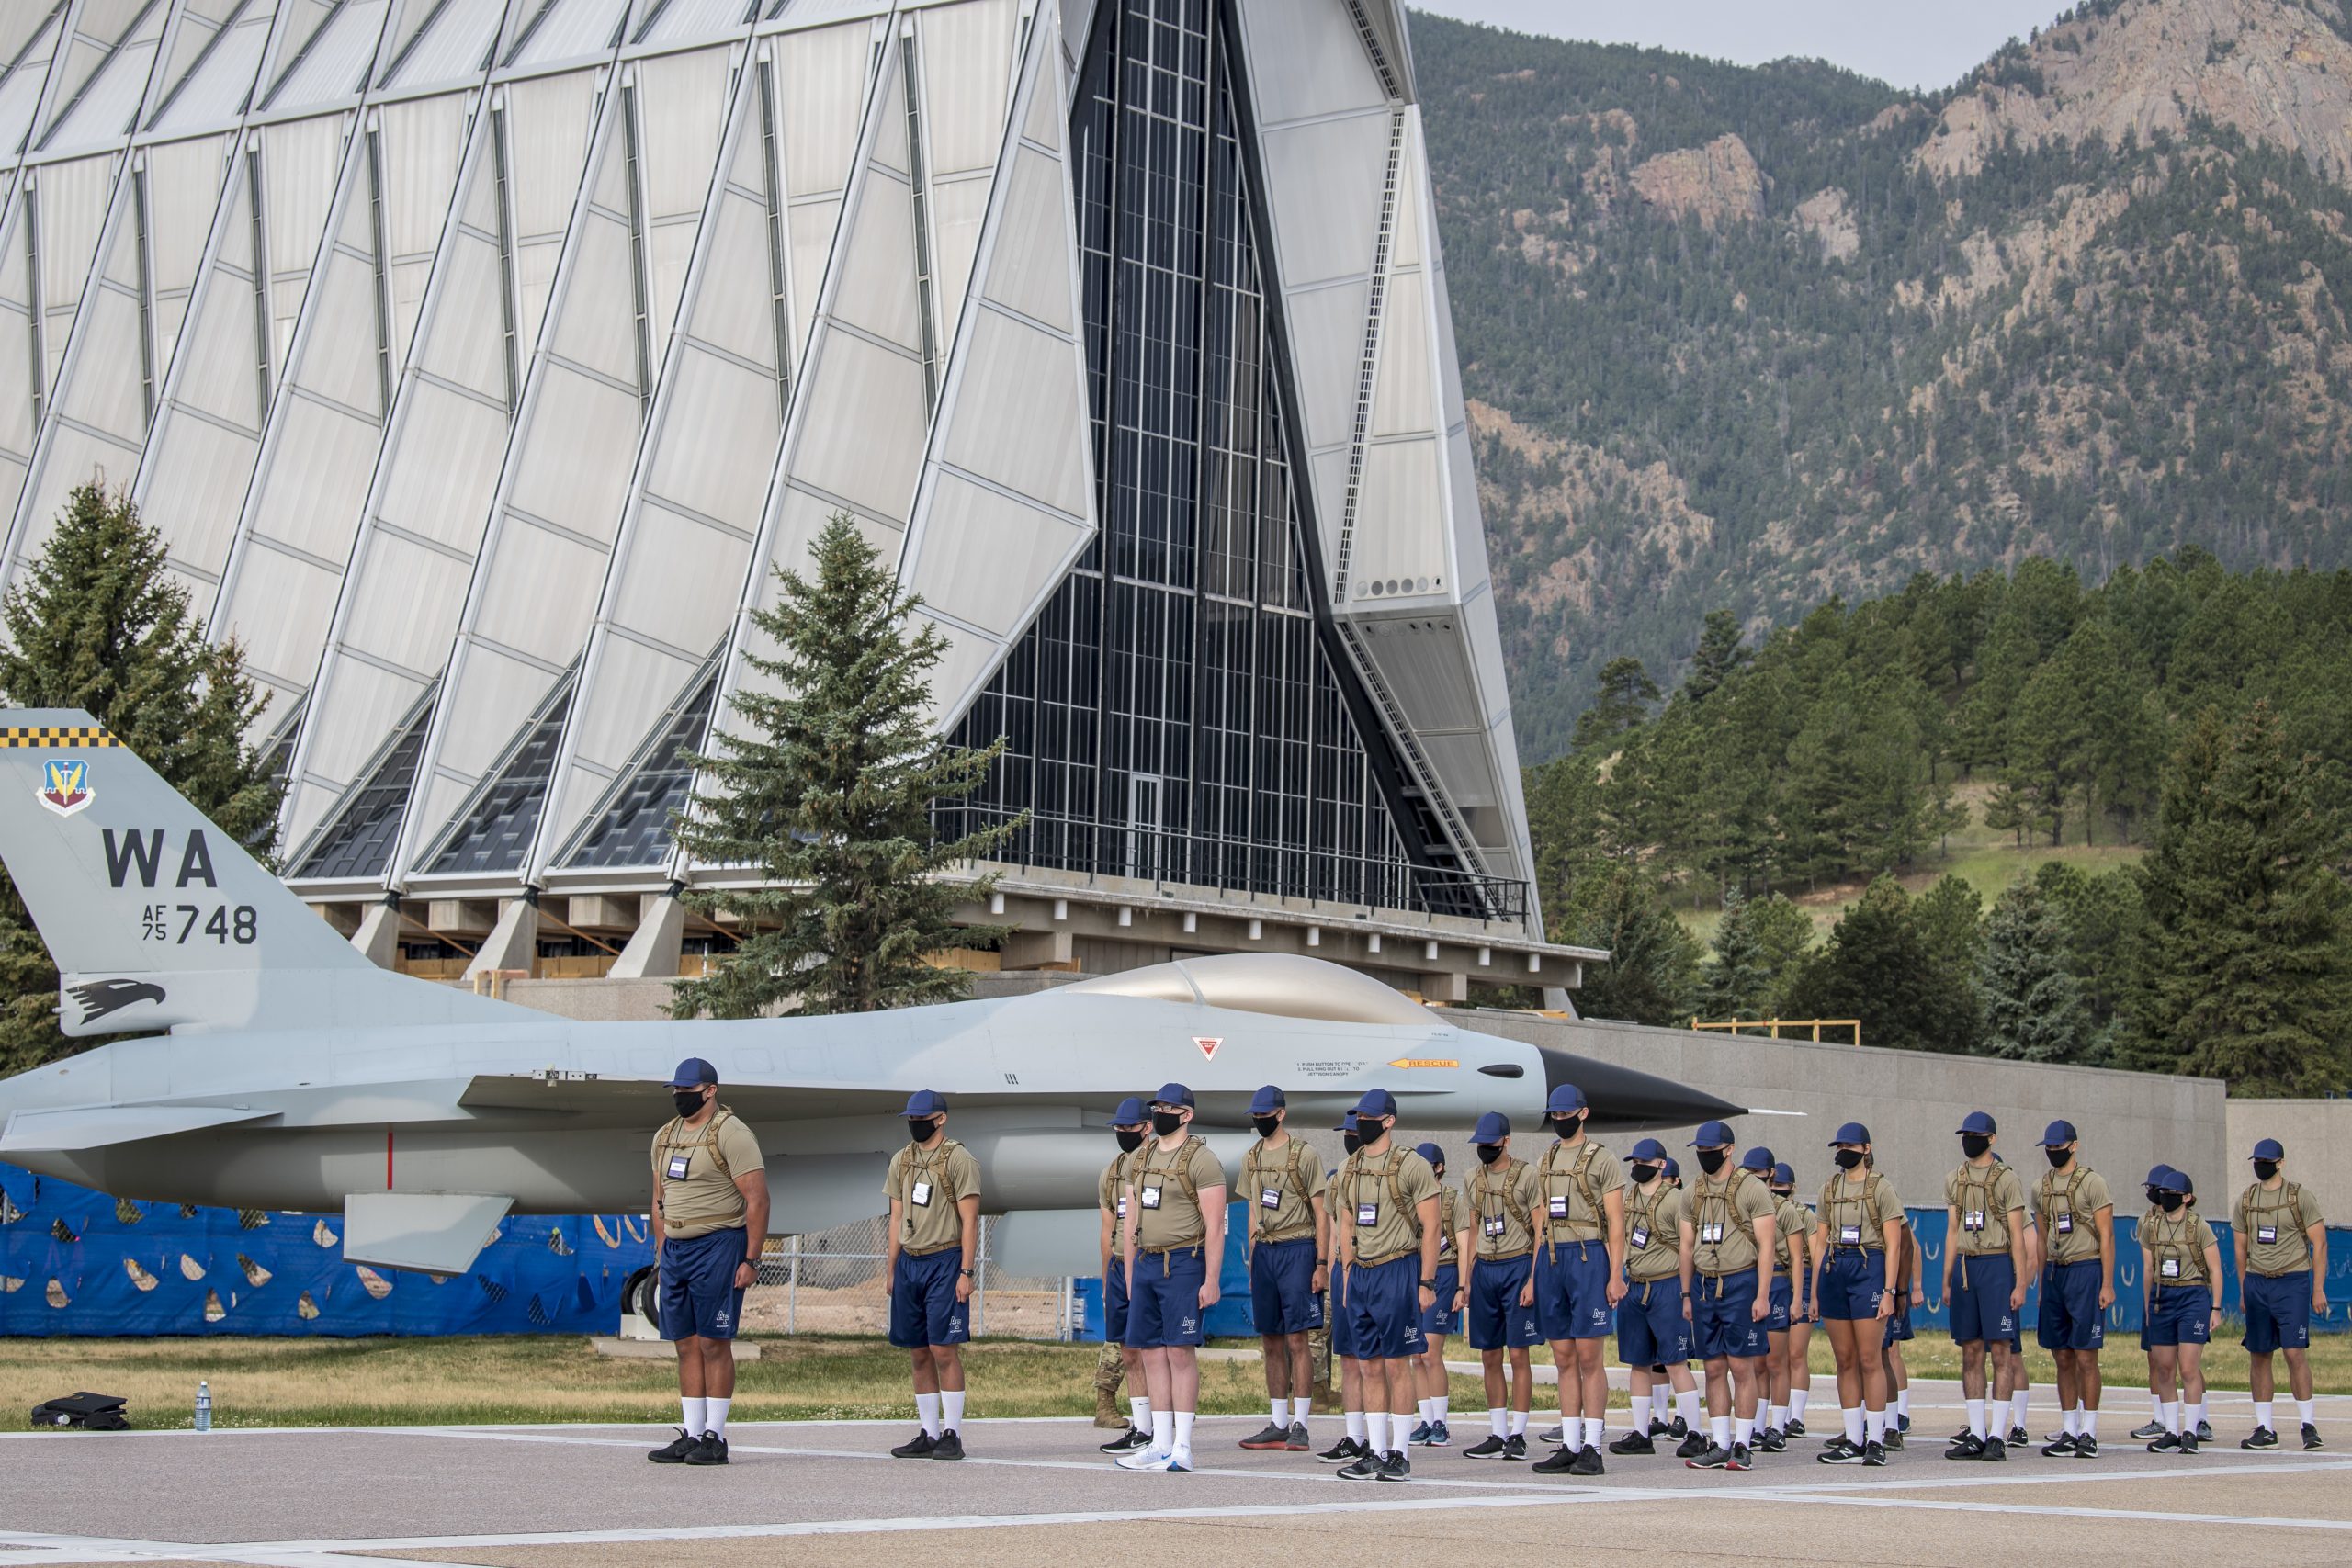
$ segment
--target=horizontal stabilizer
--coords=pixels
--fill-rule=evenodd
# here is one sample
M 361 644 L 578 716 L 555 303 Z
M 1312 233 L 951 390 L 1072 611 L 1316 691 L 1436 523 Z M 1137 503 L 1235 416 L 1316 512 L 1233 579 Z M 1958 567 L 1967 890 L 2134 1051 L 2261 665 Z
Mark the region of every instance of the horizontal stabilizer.
M 202 1131 L 277 1114 L 272 1111 L 203 1105 L 131 1105 L 52 1111 L 27 1111 L 12 1113 L 0 1135 L 0 1155 L 77 1151 Z
M 508 1197 L 451 1194 L 384 1192 L 349 1195 L 345 1200 L 344 1257 L 346 1261 L 377 1267 L 451 1275 L 467 1271 L 492 1239 L 514 1201 Z

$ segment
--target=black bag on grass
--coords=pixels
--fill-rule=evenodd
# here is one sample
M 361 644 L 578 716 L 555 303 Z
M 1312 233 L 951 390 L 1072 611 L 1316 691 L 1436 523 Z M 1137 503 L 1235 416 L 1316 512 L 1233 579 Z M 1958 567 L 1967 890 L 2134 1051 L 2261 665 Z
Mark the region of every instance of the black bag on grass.
M 127 1429 L 130 1425 L 125 1410 L 127 1401 L 121 1397 L 81 1392 L 32 1407 L 31 1425 L 35 1427 L 62 1427 L 101 1431 Z

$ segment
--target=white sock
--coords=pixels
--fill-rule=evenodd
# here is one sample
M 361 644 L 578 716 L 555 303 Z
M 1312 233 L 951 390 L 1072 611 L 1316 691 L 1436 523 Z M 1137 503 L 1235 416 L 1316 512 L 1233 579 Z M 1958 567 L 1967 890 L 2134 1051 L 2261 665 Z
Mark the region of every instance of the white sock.
M 1366 1411 L 1367 1441 L 1374 1453 L 1384 1455 L 1389 1451 L 1391 1416 L 1388 1411 Z
M 1156 1409 L 1152 1414 L 1152 1443 L 1149 1452 L 1164 1455 L 1171 1451 L 1174 1427 L 1174 1414 L 1169 1411 Z
M 1645 1435 L 1648 1430 L 1652 1403 L 1652 1396 L 1646 1392 L 1632 1395 L 1630 1422 L 1632 1431 L 1637 1435 Z
M 1731 1447 L 1732 1427 L 1732 1418 L 1728 1416 L 1709 1416 L 1709 1425 L 1712 1439 L 1716 1447 L 1726 1450 Z
M 2258 1428 L 2273 1429 L 2273 1401 L 2255 1401 L 2253 1406 L 2256 1422 Z
M 1788 1412 L 1784 1406 L 1768 1406 L 1768 1429 L 1781 1429 L 1785 1427 L 1788 1417 Z
M 1491 1433 L 1497 1438 L 1502 1438 L 1508 1436 L 1507 1420 L 1507 1410 L 1503 1407 L 1490 1407 L 1487 1413 L 1490 1425 Z
M 2178 1404 L 2171 1402 L 2159 1402 L 2158 1418 L 2169 1433 L 2177 1436 L 2182 1429 L 2181 1407 Z
M 1971 1434 L 1980 1441 L 1986 1438 L 1988 1432 L 1986 1408 L 1986 1401 L 1981 1397 L 1965 1400 L 1967 1421 Z
M 2152 1390 L 2151 1395 L 2153 1414 L 2157 1420 L 2161 1421 L 2163 1416 L 2164 1403 L 2160 1395 Z
M 1791 1419 L 1802 1421 L 1809 1400 L 1809 1389 L 1791 1389 L 1789 1396 L 1788 1415 Z
M 916 1393 L 915 1398 L 920 1421 L 925 1433 L 935 1438 L 943 1434 L 941 1417 L 941 1397 L 939 1393 Z
M 689 1436 L 698 1438 L 706 1428 L 706 1399 L 701 1397 L 681 1397 L 682 1417 L 684 1429 Z
M 1433 1424 L 1438 1417 L 1436 1410 L 1437 1402 L 1433 1399 L 1421 1398 L 1417 1400 L 1417 1409 L 1419 1420 L 1424 1424 Z
M 1866 1435 L 1864 1412 L 1855 1408 L 1847 1408 L 1840 1411 L 1848 1441 L 1854 1446 L 1860 1447 L 1864 1443 Z
M 947 1430 L 960 1432 L 965 1404 L 966 1395 L 964 1391 L 943 1391 L 941 1396 L 943 1404 L 943 1420 Z
M 2022 1427 L 2027 1424 L 2030 1414 L 2030 1390 L 2022 1390 L 2014 1393 L 2010 1402 L 2011 1409 L 2010 1425 L 2014 1427 Z
M 2200 1399 L 2193 1405 L 2188 1407 L 2184 1413 L 2184 1425 L 2186 1429 L 2193 1431 L 2207 1420 L 2206 1402 Z
M 2078 1436 L 2090 1438 L 2095 1440 L 2098 1415 L 2098 1411 L 2086 1408 L 2078 1408 Z
M 1434 1421 L 1439 1424 L 1445 1424 L 1449 1414 L 1450 1393 L 1434 1397 L 1430 1403 Z
M 1701 1418 L 1700 1395 L 1697 1388 L 1680 1392 L 1675 1395 L 1676 1407 L 1688 1428 L 1696 1429 Z
M 1585 1417 L 1583 1421 L 1584 1446 L 1597 1449 L 1606 1437 L 1606 1417 Z
M 1180 1410 L 1172 1413 L 1173 1431 L 1172 1451 L 1189 1453 L 1191 1450 L 1195 1411 Z
M 1754 1417 L 1734 1417 L 1734 1447 L 1751 1447 L 1754 1434 Z
M 1508 1415 L 1509 1431 L 1507 1435 L 1523 1437 L 1527 1430 L 1530 1420 L 1530 1411 L 1512 1410 Z
M 704 1402 L 705 1409 L 706 1430 L 724 1439 L 726 1436 L 728 1413 L 731 1403 L 731 1396 L 724 1397 L 707 1397 Z
M 1366 1412 L 1355 1410 L 1345 1411 L 1346 1432 L 1349 1438 L 1361 1445 L 1367 1443 L 1368 1425 Z
M 2315 1415 L 2316 1398 L 2296 1401 L 2301 1424 L 2309 1425 L 2315 1424 Z
M 1294 1398 L 1291 1402 L 1292 1410 L 1291 1424 L 1304 1426 L 1307 1424 L 1312 1413 L 1312 1397 Z
M 1888 1413 L 1883 1410 L 1865 1410 L 1863 1414 L 1865 1442 L 1883 1443 L 1889 1418 Z
M 2079 1435 L 2078 1428 L 2077 1411 L 2070 1408 L 2062 1412 L 2063 1432 L 2065 1437 L 2072 1438 Z
M 1151 1428 L 1151 1407 L 1148 1398 L 1130 1398 L 1131 1426 L 1136 1429 L 1148 1431 Z
M 1895 1414 L 1899 1416 L 1907 1417 L 1909 1411 L 1908 1407 L 1909 1391 L 1907 1387 L 1896 1393 L 1894 1407 Z

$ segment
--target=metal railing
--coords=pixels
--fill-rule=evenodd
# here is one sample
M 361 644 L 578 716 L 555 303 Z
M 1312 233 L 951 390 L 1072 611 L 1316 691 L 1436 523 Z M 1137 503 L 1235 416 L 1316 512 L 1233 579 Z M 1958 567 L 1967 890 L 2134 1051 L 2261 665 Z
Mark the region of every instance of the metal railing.
M 1769 1037 L 1779 1040 L 1784 1028 L 1792 1031 L 1808 1031 L 1812 1043 L 1823 1043 L 1821 1032 L 1824 1028 L 1844 1029 L 1851 1032 L 1850 1044 L 1859 1047 L 1861 1043 L 1860 1019 L 1829 1019 L 1703 1021 L 1694 1016 L 1690 1026 L 1695 1031 L 1738 1032 L 1761 1029 L 1769 1032 Z

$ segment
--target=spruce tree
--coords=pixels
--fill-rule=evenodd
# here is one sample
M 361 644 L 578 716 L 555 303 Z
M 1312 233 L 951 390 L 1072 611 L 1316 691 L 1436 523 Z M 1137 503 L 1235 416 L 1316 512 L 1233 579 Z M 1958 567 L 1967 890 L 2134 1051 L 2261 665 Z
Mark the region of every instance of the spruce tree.
M 1766 1016 L 1763 1010 L 1773 977 L 1750 903 L 1734 888 L 1724 896 L 1723 915 L 1714 933 L 1710 959 L 1704 967 L 1701 995 L 1701 1010 L 1710 1020 L 1725 1021 Z
M 1937 951 L 1922 930 L 1912 898 L 1893 877 L 1882 876 L 1870 885 L 1837 924 L 1826 947 L 1810 960 L 1792 988 L 1788 1010 L 1798 1016 L 1860 1019 L 1862 1041 L 1871 1045 L 1933 1051 L 1966 1051 L 1974 1043 L 1973 999 L 1954 995 L 1960 982 L 1944 953 Z
M 161 537 L 142 522 L 127 499 L 90 483 L 73 490 L 56 527 L 27 577 L 0 602 L 6 645 L 0 649 L 0 691 L 15 707 L 85 709 L 212 821 L 265 857 L 271 852 L 282 785 L 245 737 L 262 706 L 235 642 L 208 645 L 184 587 L 170 574 Z M 12 885 L 0 876 L 0 1071 L 20 1071 L 96 1043 L 68 1039 L 55 1026 L 60 976 Z
M 691 908 L 736 921 L 744 937 L 710 975 L 678 983 L 671 1007 L 674 1017 L 750 1018 L 777 1008 L 801 1015 L 861 1011 L 957 999 L 967 993 L 969 973 L 932 964 L 929 955 L 944 949 L 991 945 L 1001 930 L 956 925 L 956 906 L 987 895 L 995 876 L 957 877 L 959 865 L 991 856 L 1023 823 L 1012 819 L 944 841 L 935 834 L 931 805 L 963 798 L 983 783 L 1004 741 L 980 750 L 950 745 L 933 731 L 928 677 L 947 646 L 935 626 L 912 624 L 922 601 L 905 592 L 851 517 L 837 512 L 812 546 L 813 578 L 779 569 L 782 592 L 774 606 L 752 615 L 776 652 L 744 657 L 775 689 L 737 691 L 730 699 L 741 726 L 717 730 L 712 754 L 697 758 L 704 787 L 673 826 L 678 842 L 702 863 L 755 870 L 759 886 L 690 894 Z
M 2040 1062 L 2077 1062 L 2087 1057 L 2093 1023 L 2079 983 L 2065 966 L 2065 942 L 2061 921 L 2033 881 L 2020 879 L 1998 897 L 1987 923 L 1976 976 L 1984 1012 L 1985 1053 L 2002 1058 Z
M 1700 947 L 1672 913 L 1654 878 L 1638 866 L 1621 863 L 1600 871 L 1577 900 L 1587 912 L 1574 941 L 1610 951 L 1611 960 L 1589 968 L 1576 999 L 1584 1016 L 1669 1026 L 1689 1024 L 1697 987 Z

